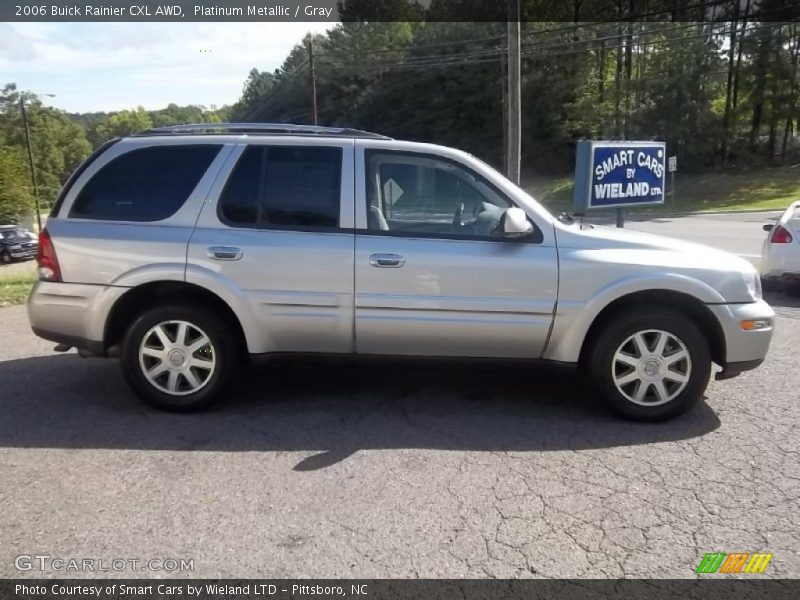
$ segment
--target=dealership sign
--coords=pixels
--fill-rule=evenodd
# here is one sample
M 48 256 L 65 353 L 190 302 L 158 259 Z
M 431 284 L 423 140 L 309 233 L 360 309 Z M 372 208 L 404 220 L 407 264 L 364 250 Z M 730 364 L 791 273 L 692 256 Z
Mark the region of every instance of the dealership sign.
M 666 150 L 664 142 L 631 142 L 579 141 L 577 149 L 574 196 L 574 210 L 580 213 L 593 208 L 615 208 L 644 205 L 663 204 L 664 200 L 666 161 Z

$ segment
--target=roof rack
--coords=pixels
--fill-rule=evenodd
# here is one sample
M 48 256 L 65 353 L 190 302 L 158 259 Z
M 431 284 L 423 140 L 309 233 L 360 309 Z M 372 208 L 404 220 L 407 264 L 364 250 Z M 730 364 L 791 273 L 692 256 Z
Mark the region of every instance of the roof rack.
M 242 134 L 338 137 L 384 139 L 392 139 L 382 135 L 351 128 L 326 127 L 311 125 L 301 125 L 278 123 L 202 123 L 170 126 L 149 129 L 135 135 L 135 137 L 165 135 L 187 135 Z

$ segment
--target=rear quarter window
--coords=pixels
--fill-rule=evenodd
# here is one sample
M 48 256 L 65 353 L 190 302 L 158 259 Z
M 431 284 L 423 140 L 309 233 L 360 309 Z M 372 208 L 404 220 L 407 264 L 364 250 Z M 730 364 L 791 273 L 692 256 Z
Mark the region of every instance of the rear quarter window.
M 116 157 L 98 171 L 80 191 L 72 206 L 69 217 L 76 218 L 129 221 L 157 221 L 165 219 L 176 213 L 185 202 L 220 150 L 222 145 L 167 145 L 136 149 Z

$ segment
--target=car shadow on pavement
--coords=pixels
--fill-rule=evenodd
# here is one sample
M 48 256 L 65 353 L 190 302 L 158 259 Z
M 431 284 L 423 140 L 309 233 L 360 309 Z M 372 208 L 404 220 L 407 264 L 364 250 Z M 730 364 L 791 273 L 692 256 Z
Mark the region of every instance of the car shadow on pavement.
M 320 451 L 297 465 L 294 470 L 312 470 L 327 467 L 362 449 L 421 448 L 425 449 L 532 452 L 615 447 L 692 438 L 712 431 L 721 425 L 716 415 L 704 401 L 677 420 L 658 424 L 624 422 L 606 411 L 574 372 L 525 369 L 386 368 L 257 362 L 241 371 L 226 397 L 212 410 L 191 414 L 174 414 L 157 411 L 140 402 L 126 387 L 116 360 L 81 359 L 73 353 L 0 362 L 0 447 L 36 448 L 243 451 Z

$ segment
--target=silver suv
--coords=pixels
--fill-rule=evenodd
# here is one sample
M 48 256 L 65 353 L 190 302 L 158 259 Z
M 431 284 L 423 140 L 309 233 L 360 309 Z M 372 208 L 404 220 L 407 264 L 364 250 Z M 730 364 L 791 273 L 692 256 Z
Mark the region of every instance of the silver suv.
M 27 303 L 34 333 L 59 344 L 59 351 L 75 346 L 82 355 L 119 356 L 126 380 L 143 399 L 163 409 L 187 410 L 205 406 L 219 394 L 248 355 L 304 354 L 439 357 L 541 361 L 579 366 L 592 378 L 597 393 L 622 415 L 641 420 L 667 419 L 685 411 L 704 394 L 714 362 L 722 368 L 716 378 L 730 378 L 763 362 L 772 336 L 774 312 L 761 298 L 760 280 L 753 266 L 738 257 L 706 247 L 629 231 L 586 226 L 553 217 L 526 193 L 477 158 L 452 148 L 396 140 L 356 130 L 302 126 L 229 124 L 185 126 L 157 129 L 106 144 L 84 163 L 68 180 L 39 239 L 39 279 Z

